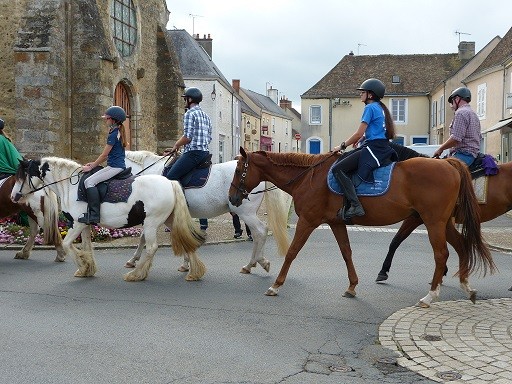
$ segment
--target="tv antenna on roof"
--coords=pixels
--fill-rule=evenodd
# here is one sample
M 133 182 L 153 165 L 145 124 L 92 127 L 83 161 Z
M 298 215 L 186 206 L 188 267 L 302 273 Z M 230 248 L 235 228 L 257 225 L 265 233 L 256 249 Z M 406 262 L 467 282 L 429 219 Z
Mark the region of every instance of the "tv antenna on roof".
M 359 56 L 359 50 L 361 46 L 367 46 L 367 45 L 360 43 L 356 44 L 358 45 L 357 53 Z
M 195 18 L 198 17 L 203 17 L 203 16 L 195 14 L 189 14 L 190 17 L 192 17 L 193 25 L 193 31 L 192 35 L 195 36 Z
M 455 34 L 459 35 L 458 36 L 459 44 L 460 42 L 460 36 L 463 35 L 470 35 L 472 34 L 468 33 L 461 32 L 457 30 L 456 29 Z

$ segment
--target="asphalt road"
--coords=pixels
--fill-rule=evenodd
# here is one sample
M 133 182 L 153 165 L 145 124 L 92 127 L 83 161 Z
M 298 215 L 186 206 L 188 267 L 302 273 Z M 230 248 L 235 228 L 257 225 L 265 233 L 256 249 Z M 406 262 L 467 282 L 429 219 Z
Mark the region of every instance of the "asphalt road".
M 54 250 L 35 251 L 29 261 L 13 260 L 14 250 L 0 251 L 0 362 L 0 381 L 4 383 L 358 383 L 433 383 L 423 377 L 404 368 L 384 362 L 394 354 L 378 344 L 378 326 L 398 309 L 413 305 L 428 292 L 434 265 L 426 234 L 413 234 L 398 251 L 393 273 L 385 285 L 373 282 L 393 234 L 368 227 L 368 231 L 350 232 L 355 264 L 359 274 L 358 296 L 353 299 L 341 297 L 348 285 L 344 263 L 330 231 L 318 228 L 292 265 L 286 282 L 276 298 L 263 295 L 274 280 L 283 261 L 276 254 L 274 240 L 269 238 L 265 253 L 272 263 L 270 274 L 260 268 L 250 275 L 239 274 L 239 270 L 249 258 L 253 243 L 239 242 L 203 246 L 199 253 L 209 270 L 201 282 L 187 282 L 177 270 L 181 260 L 172 256 L 169 248 L 159 248 L 149 278 L 145 282 L 129 283 L 123 281 L 124 263 L 133 253 L 132 249 L 96 250 L 99 269 L 95 277 L 86 279 L 72 277 L 76 267 L 73 262 L 54 263 Z M 511 297 L 512 271 L 511 255 L 492 252 L 501 273 L 483 278 L 472 277 L 472 286 L 478 290 L 480 299 Z M 465 299 L 456 278 L 450 277 L 446 278 L 440 294 L 443 301 Z M 449 261 L 449 269 L 455 272 L 457 260 L 452 257 Z

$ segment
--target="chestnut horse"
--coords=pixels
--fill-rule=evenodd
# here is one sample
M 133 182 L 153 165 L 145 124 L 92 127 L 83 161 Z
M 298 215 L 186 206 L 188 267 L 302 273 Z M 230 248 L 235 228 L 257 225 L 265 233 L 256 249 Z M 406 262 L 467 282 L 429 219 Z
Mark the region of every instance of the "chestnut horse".
M 22 249 L 16 253 L 14 259 L 28 259 L 34 246 L 36 237 L 39 232 L 39 227 L 43 227 L 43 240 L 45 244 L 54 244 L 57 252 L 55 261 L 62 262 L 65 260 L 66 254 L 62 245 L 62 238 L 58 226 L 58 203 L 56 195 L 50 191 L 38 191 L 31 196 L 23 203 L 14 203 L 11 199 L 11 192 L 16 180 L 14 176 L 10 176 L 0 181 L 0 218 L 5 218 L 14 215 L 21 211 L 27 213 L 28 217 L 30 232 L 25 245 Z M 55 220 L 48 221 L 50 217 Z
M 378 226 L 394 224 L 416 213 L 422 218 L 427 229 L 435 260 L 435 269 L 429 293 L 416 304 L 422 307 L 429 307 L 432 302 L 439 297 L 440 285 L 448 256 L 446 233 L 456 230 L 451 221 L 452 216 L 460 217 L 462 224 L 462 245 L 465 250 L 459 264 L 460 284 L 474 302 L 474 297 L 467 283 L 469 274 L 479 270 L 485 275 L 489 269 L 492 274 L 496 268 L 488 248 L 481 236 L 478 205 L 467 167 L 457 159 L 440 160 L 425 158 L 415 158 L 402 162 L 396 163 L 389 189 L 384 195 L 372 197 L 361 197 L 360 200 L 366 212 L 364 216 L 352 218 L 353 224 L 369 226 Z M 342 197 L 330 191 L 326 182 L 328 171 L 337 158 L 336 153 L 315 155 L 295 153 L 246 152 L 242 147 L 230 190 L 230 202 L 237 207 L 261 181 L 269 181 L 292 196 L 298 220 L 294 236 L 277 279 L 265 294 L 274 297 L 284 283 L 291 264 L 313 231 L 321 224 L 328 224 L 333 232 L 343 256 L 348 272 L 349 286 L 343 296 L 354 297 L 358 278 L 352 259 L 352 252 L 345 223 L 337 217 L 337 212 L 342 204 Z
M 480 218 L 481 222 L 485 222 L 496 218 L 512 209 L 512 161 L 498 166 L 499 170 L 498 175 L 488 176 L 486 203 L 479 204 Z M 377 282 L 387 280 L 394 254 L 402 242 L 419 226 L 423 223 L 422 218 L 417 215 L 413 215 L 404 220 L 401 226 L 391 242 L 384 262 L 376 280 Z M 458 232 L 447 233 L 447 240 L 452 246 L 460 257 L 464 249 L 461 244 L 462 238 Z M 405 148 L 399 155 L 400 160 L 421 156 L 421 154 L 410 149 Z

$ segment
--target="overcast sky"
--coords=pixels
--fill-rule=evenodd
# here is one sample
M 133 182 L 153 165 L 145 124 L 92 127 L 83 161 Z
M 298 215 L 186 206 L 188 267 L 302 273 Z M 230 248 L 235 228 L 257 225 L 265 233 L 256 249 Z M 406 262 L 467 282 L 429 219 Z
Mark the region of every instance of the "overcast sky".
M 512 26 L 510 15 L 512 8 L 508 0 L 475 0 L 457 1 L 435 0 L 385 0 L 377 1 L 333 0 L 252 0 L 224 1 L 206 0 L 186 1 L 166 0 L 170 13 L 168 29 L 183 29 L 201 36 L 210 34 L 213 41 L 213 60 L 228 81 L 239 78 L 242 87 L 265 95 L 267 86 L 278 89 L 280 97 L 285 96 L 292 101 L 292 105 L 300 112 L 300 96 L 313 86 L 347 54 L 351 51 L 358 55 L 456 53 L 459 41 L 474 41 L 477 53 L 495 36 L 503 37 Z

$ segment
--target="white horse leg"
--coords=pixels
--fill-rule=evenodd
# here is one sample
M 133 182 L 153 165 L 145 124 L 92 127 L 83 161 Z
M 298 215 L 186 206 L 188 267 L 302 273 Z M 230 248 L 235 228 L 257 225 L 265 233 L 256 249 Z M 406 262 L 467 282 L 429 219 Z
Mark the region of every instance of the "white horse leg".
M 183 262 L 181 266 L 178 269 L 179 272 L 188 272 L 190 268 L 190 259 L 188 254 L 185 254 L 183 258 Z
M 133 257 L 126 262 L 124 266 L 124 267 L 129 268 L 135 268 L 136 266 L 136 262 L 139 261 L 144 247 L 146 243 L 144 233 L 142 230 L 139 243 Z
M 39 231 L 39 227 L 38 225 L 32 218 L 28 217 L 30 232 L 29 236 L 25 245 L 22 249 L 23 250 L 18 251 L 15 256 L 14 259 L 28 259 L 33 248 L 35 243 L 35 239 Z
M 75 277 L 87 277 L 94 276 L 97 270 L 97 268 L 93 252 L 90 228 L 84 224 L 80 224 L 75 220 L 73 227 L 68 232 L 63 242 L 63 246 L 67 254 L 73 253 L 75 257 L 75 261 L 78 266 L 78 270 L 74 274 Z M 80 233 L 82 236 L 82 249 L 78 249 L 73 245 L 73 241 L 77 238 Z
M 146 245 L 146 255 L 142 259 L 135 267 L 132 271 L 124 275 L 124 281 L 141 281 L 147 278 L 149 271 L 151 267 L 154 256 L 158 248 L 156 230 L 146 230 L 145 228 L 144 233 Z
M 266 224 L 255 216 L 247 219 L 248 222 L 245 222 L 244 218 L 241 219 L 249 226 L 253 240 L 253 248 L 251 258 L 248 264 L 242 267 L 240 273 L 250 274 L 252 268 L 256 267 L 257 264 L 260 264 L 265 271 L 269 272 L 270 268 L 270 261 L 263 256 L 263 248 L 266 242 L 268 233 L 268 228 Z

